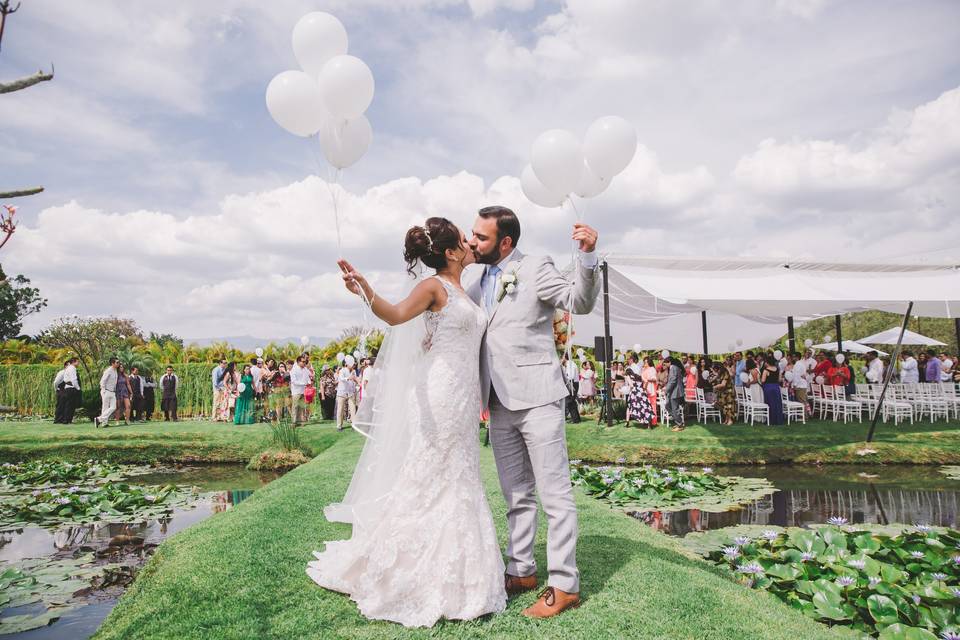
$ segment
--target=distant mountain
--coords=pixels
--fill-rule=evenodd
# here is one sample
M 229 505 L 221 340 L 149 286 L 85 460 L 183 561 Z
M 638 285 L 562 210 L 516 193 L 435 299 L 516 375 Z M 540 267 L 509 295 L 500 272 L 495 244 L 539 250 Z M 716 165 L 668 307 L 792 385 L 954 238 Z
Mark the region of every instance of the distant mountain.
M 208 338 L 184 338 L 184 345 L 195 344 L 204 348 L 215 342 L 225 342 L 235 348 L 245 351 L 252 351 L 259 347 L 263 347 L 272 342 L 279 345 L 283 345 L 291 343 L 300 344 L 301 337 L 265 338 L 261 338 L 250 336 L 224 336 L 226 337 Z M 311 346 L 323 346 L 330 342 L 333 338 L 309 336 Z

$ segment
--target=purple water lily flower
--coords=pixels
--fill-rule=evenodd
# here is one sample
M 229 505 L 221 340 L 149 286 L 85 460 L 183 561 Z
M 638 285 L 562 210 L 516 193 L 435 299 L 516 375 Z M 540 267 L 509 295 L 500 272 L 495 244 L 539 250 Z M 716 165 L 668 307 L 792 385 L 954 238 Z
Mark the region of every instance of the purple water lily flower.
M 924 558 L 925 555 L 923 551 L 910 551 L 910 556 L 916 559 L 920 559 Z
M 713 473 L 713 469 L 710 467 L 706 467 L 702 468 L 702 473 L 705 474 L 711 474 Z
M 724 557 L 728 559 L 728 560 L 732 560 L 740 556 L 740 551 L 739 547 L 733 546 L 723 547 L 722 550 Z
M 89 496 L 87 495 L 82 495 L 79 497 L 79 501 L 83 503 L 85 503 L 89 502 Z
M 942 632 L 940 636 L 941 640 L 960 640 L 960 631 L 953 629 L 947 629 Z
M 926 524 L 918 523 L 913 526 L 920 532 L 927 533 L 933 530 L 933 527 Z
M 811 561 L 816 559 L 816 553 L 812 552 L 803 552 L 801 556 L 801 560 L 804 561 Z
M 954 564 L 960 565 L 960 555 L 952 557 L 952 561 L 954 562 Z
M 952 591 L 952 592 L 955 598 L 960 598 L 960 588 L 953 588 Z
M 847 587 L 855 583 L 856 579 L 850 576 L 841 576 L 836 579 L 836 584 L 842 587 Z
M 914 604 L 919 605 L 921 602 L 921 597 L 918 595 L 913 595 L 912 598 L 912 602 L 913 600 Z
M 748 544 L 751 542 L 751 538 L 747 536 L 739 536 L 733 539 L 733 543 L 737 546 L 743 546 Z
M 642 478 L 636 478 L 635 480 L 634 478 L 634 483 L 637 488 L 640 488 L 644 486 L 645 482 Z
M 741 565 L 737 568 L 737 572 L 748 574 L 759 575 L 764 573 L 764 569 L 759 563 L 755 562 L 751 562 L 745 565 Z
M 932 578 L 937 581 L 942 581 L 946 580 L 948 576 L 944 573 L 940 572 L 936 572 L 931 574 L 931 578 Z
M 847 518 L 840 516 L 834 516 L 829 518 L 827 522 L 832 525 L 837 526 L 841 526 L 847 524 L 848 522 Z
M 866 565 L 865 560 L 850 560 L 847 564 L 852 567 L 860 570 L 864 569 Z
M 578 459 L 573 459 L 575 460 L 570 460 L 570 464 L 573 465 L 580 465 L 582 462 L 582 460 Z
M 618 464 L 622 464 L 626 463 L 626 458 L 624 457 L 619 457 L 615 460 Z
M 769 541 L 776 540 L 779 535 L 778 531 L 770 530 L 765 530 L 761 535 L 761 537 Z
M 874 588 L 882 582 L 882 578 L 881 578 L 877 576 L 874 576 L 869 578 L 869 584 L 870 588 Z
M 675 468 L 678 473 L 685 473 L 686 471 L 686 467 L 681 466 L 679 466 Z
M 59 504 L 63 505 L 70 504 L 70 499 L 66 497 L 60 497 L 55 501 Z

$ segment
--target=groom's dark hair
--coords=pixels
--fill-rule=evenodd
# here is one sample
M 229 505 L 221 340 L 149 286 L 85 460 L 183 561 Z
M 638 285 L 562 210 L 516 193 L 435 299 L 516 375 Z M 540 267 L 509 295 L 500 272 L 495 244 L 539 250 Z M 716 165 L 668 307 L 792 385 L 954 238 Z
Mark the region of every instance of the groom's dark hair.
M 505 237 L 511 238 L 513 248 L 517 246 L 520 236 L 521 231 L 519 221 L 516 215 L 511 209 L 500 206 L 489 206 L 479 210 L 478 214 L 481 218 L 488 219 L 492 218 L 496 220 L 498 236 L 497 238 L 498 244 Z

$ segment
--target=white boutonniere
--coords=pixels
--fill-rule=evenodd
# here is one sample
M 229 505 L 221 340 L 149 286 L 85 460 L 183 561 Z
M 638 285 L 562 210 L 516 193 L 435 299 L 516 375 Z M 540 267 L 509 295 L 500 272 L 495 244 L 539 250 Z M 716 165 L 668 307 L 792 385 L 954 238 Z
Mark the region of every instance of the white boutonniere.
M 508 294 L 512 295 L 516 292 L 518 284 L 519 285 L 515 269 L 509 273 L 505 273 L 501 276 L 497 298 L 497 302 L 502 301 L 503 297 Z

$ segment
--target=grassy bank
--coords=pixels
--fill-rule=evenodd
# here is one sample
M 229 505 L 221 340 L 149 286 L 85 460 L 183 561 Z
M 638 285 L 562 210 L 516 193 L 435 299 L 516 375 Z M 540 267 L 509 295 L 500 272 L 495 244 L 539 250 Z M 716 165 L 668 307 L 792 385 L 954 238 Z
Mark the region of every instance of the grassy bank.
M 267 448 L 271 441 L 271 430 L 267 424 L 239 425 L 201 421 L 163 422 L 158 421 L 97 429 L 89 422 L 57 426 L 50 421 L 0 422 L 0 463 L 40 458 L 56 458 L 68 460 L 104 459 L 120 463 L 155 462 L 248 462 L 253 455 Z M 301 428 L 301 441 L 316 454 L 324 450 L 336 441 L 339 435 L 331 421 L 307 425 Z
M 325 521 L 323 506 L 342 497 L 362 443 L 356 434 L 345 434 L 341 441 L 310 462 L 260 490 L 236 508 L 204 521 L 164 542 L 95 637 L 101 640 L 139 638 L 279 639 L 294 638 L 545 638 L 596 639 L 619 638 L 778 639 L 847 637 L 803 617 L 767 594 L 741 587 L 705 563 L 682 555 L 672 540 L 577 492 L 580 515 L 579 561 L 586 600 L 581 608 L 549 621 L 531 621 L 518 614 L 536 596 L 530 592 L 511 602 L 506 614 L 468 623 L 441 623 L 432 630 L 409 630 L 389 623 L 365 621 L 348 598 L 319 588 L 305 575 L 305 565 L 324 540 L 346 538 L 350 527 Z M 490 450 L 485 448 L 482 459 L 484 479 L 502 541 L 504 537 L 505 507 L 499 492 Z M 538 564 L 545 567 L 543 526 L 537 547 Z
M 840 423 L 817 421 L 787 426 L 694 424 L 678 434 L 662 427 L 651 430 L 625 427 L 621 424 L 610 428 L 599 426 L 594 420 L 568 425 L 567 436 L 571 458 L 597 462 L 614 462 L 623 457 L 630 463 L 677 464 L 760 464 L 789 463 L 808 464 L 825 463 L 954 464 L 960 462 L 960 422 L 949 422 L 902 424 L 878 424 L 874 441 L 868 445 L 864 442 L 869 425 L 865 423 Z M 866 455 L 856 453 L 866 448 L 877 451 Z

